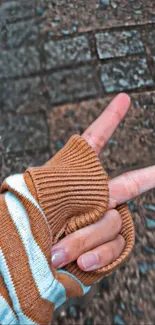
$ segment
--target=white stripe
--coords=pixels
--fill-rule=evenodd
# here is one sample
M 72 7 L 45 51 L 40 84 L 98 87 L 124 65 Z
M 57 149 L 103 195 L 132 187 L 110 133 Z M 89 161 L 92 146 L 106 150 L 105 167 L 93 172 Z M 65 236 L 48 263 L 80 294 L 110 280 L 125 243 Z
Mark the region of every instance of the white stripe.
M 10 296 L 12 300 L 14 309 L 16 311 L 19 321 L 20 324 L 29 325 L 38 325 L 26 316 L 23 313 L 20 307 L 20 304 L 14 287 L 10 273 L 4 256 L 2 251 L 0 248 L 0 272 L 2 275 L 9 291 Z
M 25 248 L 29 262 L 30 267 L 34 280 L 36 284 L 41 297 L 48 300 L 52 302 L 57 306 L 60 305 L 66 301 L 66 291 L 63 285 L 54 278 L 50 268 L 46 259 L 40 248 L 35 240 L 31 231 L 29 220 L 28 216 L 25 209 L 18 198 L 13 194 L 9 192 L 5 193 L 5 198 L 9 212 L 21 238 Z M 39 205 L 32 196 L 28 190 L 25 183 L 22 175 L 15 175 L 6 179 L 6 183 L 24 197 L 25 197 L 37 207 Z
M 27 187 L 24 180 L 23 174 L 18 174 L 10 176 L 5 179 L 5 183 L 11 188 L 30 201 L 40 212 L 44 218 L 45 221 L 48 227 L 48 223 L 43 211 L 38 203 L 32 195 L 28 188 Z
M 14 313 L 10 307 L 8 303 L 3 296 L 0 295 L 0 324 L 3 325 L 18 325 L 19 323 Z
M 9 192 L 8 191 L 5 195 L 5 199 L 8 209 L 8 210 L 13 222 L 15 225 L 21 238 L 25 248 L 29 262 L 31 270 L 32 273 L 38 288 L 40 295 L 47 290 L 52 287 L 52 283 L 54 279 L 54 278 L 48 264 L 46 259 L 40 248 L 34 239 L 33 235 L 31 231 L 29 219 L 27 214 L 26 211 L 18 198 L 13 194 Z

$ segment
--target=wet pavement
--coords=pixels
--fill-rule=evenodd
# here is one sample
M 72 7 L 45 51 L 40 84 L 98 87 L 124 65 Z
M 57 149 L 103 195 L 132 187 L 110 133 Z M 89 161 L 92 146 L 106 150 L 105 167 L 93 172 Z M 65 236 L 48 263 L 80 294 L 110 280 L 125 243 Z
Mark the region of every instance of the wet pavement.
M 116 175 L 125 171 L 153 164 L 155 160 L 155 21 L 155 1 L 133 0 L 103 0 L 99 1 L 91 0 L 54 0 L 27 0 L 0 0 L 0 149 L 1 180 L 11 173 L 23 171 L 27 166 L 40 165 L 64 145 L 70 135 L 76 132 L 80 134 L 103 110 L 116 93 L 124 90 L 132 96 L 132 106 L 126 118 L 121 124 L 101 155 L 101 161 L 111 176 Z M 97 289 L 94 298 L 87 302 L 71 302 L 69 307 L 62 310 L 53 320 L 53 324 L 116 325 L 130 325 L 149 324 L 154 325 L 155 317 L 155 191 L 152 191 L 129 203 L 132 210 L 136 229 L 136 240 L 135 247 L 128 261 L 110 277 L 103 280 Z

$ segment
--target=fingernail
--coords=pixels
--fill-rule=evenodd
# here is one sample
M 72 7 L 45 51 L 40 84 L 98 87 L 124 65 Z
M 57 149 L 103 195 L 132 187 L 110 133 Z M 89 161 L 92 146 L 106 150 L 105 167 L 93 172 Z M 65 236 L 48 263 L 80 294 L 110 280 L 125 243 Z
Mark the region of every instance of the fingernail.
M 51 258 L 52 262 L 52 266 L 56 268 L 58 268 L 64 265 L 66 260 L 66 254 L 64 250 L 59 250 L 57 251 L 53 251 L 52 254 L 52 260 Z
M 88 270 L 92 270 L 96 268 L 98 264 L 99 260 L 98 262 L 98 256 L 96 254 L 92 253 L 87 253 L 89 254 L 84 254 L 86 255 L 82 256 L 82 261 L 84 268 Z

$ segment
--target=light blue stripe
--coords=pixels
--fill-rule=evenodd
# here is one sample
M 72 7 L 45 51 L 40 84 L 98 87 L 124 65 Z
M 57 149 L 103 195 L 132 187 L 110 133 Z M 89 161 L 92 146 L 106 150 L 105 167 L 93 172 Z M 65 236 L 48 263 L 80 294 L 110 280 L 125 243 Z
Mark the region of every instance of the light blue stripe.
M 48 224 L 45 216 L 43 211 L 38 203 L 32 195 L 28 188 L 27 187 L 24 180 L 23 174 L 18 174 L 10 176 L 5 179 L 5 183 L 11 188 L 27 199 L 40 211 L 44 218 L 48 227 Z
M 3 296 L 0 296 L 0 324 L 3 325 L 18 325 L 19 323 L 14 313 L 7 302 Z
M 66 295 L 66 291 L 63 285 L 60 283 L 55 279 L 55 280 L 52 287 L 52 298 L 54 302 L 55 306 L 54 305 L 54 310 L 55 310 L 64 303 L 67 299 Z
M 45 292 L 50 288 L 52 288 L 52 284 L 54 280 L 54 278 L 48 264 L 46 259 L 40 248 L 34 239 L 31 230 L 28 216 L 23 206 L 17 197 L 15 197 L 13 193 L 7 192 L 5 195 L 5 199 L 8 209 L 10 215 L 16 227 L 24 245 L 27 255 L 29 262 L 30 268 L 37 286 L 41 297 L 44 292 Z
M 63 273 L 68 275 L 78 282 L 81 286 L 83 291 L 83 295 L 85 295 L 87 292 L 88 294 L 88 292 L 91 288 L 91 286 L 86 286 L 77 278 L 72 274 L 67 271 L 66 271 L 62 269 L 61 269 L 57 271 L 59 272 L 57 273 L 62 273 L 63 275 Z
M 55 304 L 56 308 L 66 301 L 66 291 L 63 285 L 54 278 L 50 268 L 46 259 L 40 248 L 36 242 L 31 231 L 29 220 L 28 216 L 25 209 L 18 198 L 13 194 L 9 192 L 5 193 L 5 198 L 8 208 L 9 212 L 25 247 L 31 271 L 41 297 L 50 301 Z M 37 207 L 37 203 L 28 190 L 25 183 L 22 175 L 14 175 L 14 176 L 7 178 L 6 182 L 10 187 L 14 189 L 20 194 L 32 203 Z
M 33 321 L 23 314 L 22 310 L 21 310 L 19 301 L 17 296 L 16 293 L 12 280 L 7 264 L 5 258 L 1 249 L 0 250 L 0 272 L 2 275 L 9 292 L 10 296 L 12 300 L 14 309 L 18 317 L 19 321 L 20 324 L 29 325 L 39 325 L 33 322 Z

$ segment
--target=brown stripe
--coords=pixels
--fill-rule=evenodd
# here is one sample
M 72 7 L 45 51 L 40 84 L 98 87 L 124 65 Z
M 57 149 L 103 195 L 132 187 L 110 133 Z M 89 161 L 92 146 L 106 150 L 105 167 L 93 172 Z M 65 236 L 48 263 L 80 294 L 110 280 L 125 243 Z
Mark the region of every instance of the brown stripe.
M 5 284 L 3 279 L 1 275 L 0 276 L 0 295 L 5 299 L 9 306 L 11 308 L 15 315 L 16 315 L 13 309 L 13 307 L 11 299 L 8 292 Z
M 4 195 L 0 195 L 0 205 L 1 209 L 0 214 L 0 229 L 1 233 L 0 240 L 0 245 L 2 249 L 4 255 L 13 281 L 15 290 L 17 294 L 20 304 L 22 310 L 24 314 L 35 322 L 39 324 L 46 325 L 51 322 L 53 309 L 54 307 L 52 303 L 48 301 L 41 298 L 38 291 L 37 287 L 35 283 L 30 269 L 26 252 L 23 244 L 16 228 L 12 221 L 10 216 L 5 202 Z
M 30 202 L 24 197 L 14 190 L 5 182 L 3 182 L 2 192 L 8 190 L 14 194 L 19 198 L 23 205 L 29 217 L 30 224 L 32 233 L 35 240 L 46 258 L 47 261 L 50 268 L 51 268 L 51 241 L 50 230 L 47 223 L 42 215 L 38 209 Z
M 66 296 L 68 299 L 72 297 L 78 296 L 82 296 L 83 295 L 83 291 L 81 285 L 75 280 L 70 276 L 64 273 L 57 273 L 57 280 L 65 287 L 66 291 Z
M 31 178 L 29 177 L 25 177 L 25 173 L 24 175 L 24 179 L 27 186 L 33 197 L 38 201 L 37 194 L 37 190 L 36 192 L 35 186 Z

